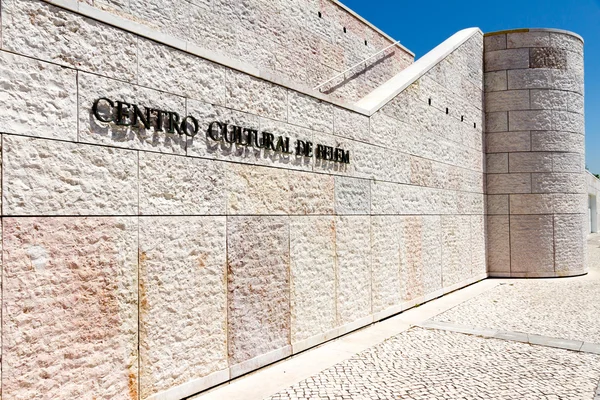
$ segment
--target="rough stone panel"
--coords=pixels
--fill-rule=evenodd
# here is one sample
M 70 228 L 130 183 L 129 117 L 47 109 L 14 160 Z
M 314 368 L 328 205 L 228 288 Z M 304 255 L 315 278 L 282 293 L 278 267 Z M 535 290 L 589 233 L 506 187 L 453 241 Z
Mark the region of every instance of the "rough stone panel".
M 509 157 L 508 153 L 496 153 L 492 154 L 487 154 L 486 173 L 509 173 L 508 169 L 509 165 L 508 161 Z
M 224 215 L 226 211 L 227 198 L 225 180 L 225 163 L 186 157 L 177 157 L 145 152 L 139 152 L 139 214 L 144 215 Z
M 406 301 L 420 297 L 424 294 L 423 285 L 423 217 L 405 217 L 401 218 L 402 241 L 401 246 L 400 275 L 400 291 L 402 300 Z
M 534 173 L 532 176 L 532 193 L 584 193 L 586 190 L 585 176 L 581 174 L 565 173 Z
M 568 153 L 553 153 L 553 172 L 561 172 L 584 173 L 585 159 L 584 155 L 580 154 Z
M 487 93 L 485 97 L 486 112 L 493 112 L 517 110 L 526 110 L 530 108 L 529 90 L 510 90 L 508 91 L 500 91 Z
M 172 93 L 197 100 L 207 101 L 212 104 L 224 105 L 226 96 L 226 68 L 217 64 L 187 53 L 147 40 L 139 39 L 138 44 L 140 61 L 137 75 L 139 84 L 145 86 L 162 90 L 167 90 Z
M 512 215 L 510 219 L 511 261 L 511 272 L 554 272 L 553 217 L 552 215 Z
M 329 331 L 337 326 L 336 305 L 336 277 L 335 254 L 335 222 L 334 217 L 291 217 L 290 222 L 290 233 L 291 313 L 291 339 L 292 343 L 307 339 L 315 335 Z
M 284 347 L 290 344 L 289 272 L 290 250 L 289 221 L 287 217 L 228 217 L 227 226 L 228 270 L 228 349 L 230 366 Z
M 583 54 L 583 42 L 578 38 L 574 36 L 568 34 L 558 33 L 550 33 L 550 46 L 556 48 L 565 49 L 579 54 Z
M 484 36 L 484 51 L 487 52 L 506 49 L 507 47 L 507 34 L 500 34 L 497 35 Z
M 531 132 L 531 151 L 548 151 L 567 152 L 584 154 L 585 150 L 585 139 L 584 135 L 569 132 L 547 131 Z
M 550 38 L 550 34 L 547 32 L 516 32 L 507 34 L 507 47 L 510 48 L 538 47 L 547 47 L 551 45 Z
M 368 180 L 340 177 L 335 177 L 335 211 L 337 215 L 352 214 L 370 214 L 370 188 L 371 182 Z
M 298 215 L 315 214 L 335 214 L 335 178 L 331 175 L 289 171 L 290 198 L 291 202 L 290 207 L 290 213 Z
M 584 115 L 579 113 L 575 113 L 564 111 L 554 111 L 552 114 L 552 130 L 559 131 L 565 131 L 577 133 L 584 134 L 585 130 L 585 124 Z
M 227 329 L 226 242 L 226 217 L 193 217 L 140 217 L 139 240 L 140 283 L 140 354 L 142 362 L 140 367 L 141 399 L 157 393 L 227 368 Z
M 509 124 L 509 130 L 512 131 L 539 130 L 551 130 L 553 125 L 553 112 L 548 110 L 530 110 L 528 111 L 510 111 L 508 116 Z
M 471 244 L 471 216 L 455 216 L 442 216 L 442 268 L 443 286 L 448 287 L 463 281 L 471 276 L 471 256 L 473 248 Z
M 512 153 L 509 156 L 509 164 L 510 172 L 552 172 L 553 168 L 553 154 L 544 152 L 538 153 L 532 152 Z
M 499 272 L 510 273 L 510 231 L 509 216 L 487 216 L 487 247 L 488 255 L 487 259 L 489 272 Z
M 168 134 L 168 118 L 163 125 L 163 132 L 159 132 L 155 127 L 156 119 L 151 118 L 151 128 L 146 130 L 142 123 L 138 122 L 137 126 L 120 126 L 113 122 L 108 123 L 99 121 L 94 115 L 92 110 L 95 100 L 102 98 L 107 98 L 113 101 L 122 101 L 140 106 L 177 112 L 183 119 L 186 115 L 186 103 L 183 97 L 168 94 L 96 75 L 84 73 L 78 73 L 78 95 L 79 141 L 89 143 L 143 150 L 150 150 L 168 153 L 185 154 L 186 146 L 186 137 L 176 133 Z M 111 109 L 105 101 L 99 104 L 99 111 L 104 119 L 117 116 L 117 107 Z
M 540 69 L 521 69 L 517 70 L 511 70 L 507 71 L 508 81 L 508 89 L 554 89 L 553 80 L 553 75 L 552 70 Z
M 582 114 L 584 113 L 584 96 L 578 93 L 570 92 L 568 92 L 568 95 L 567 110 L 571 112 L 574 112 Z
M 486 129 L 486 133 L 499 132 L 503 132 L 508 131 L 508 112 L 492 112 L 490 113 L 486 113 L 485 117 Z
M 1 132 L 23 135 L 53 138 L 72 141 L 77 141 L 77 119 L 75 110 L 77 106 L 76 71 L 9 53 L 0 50 L 0 86 L 2 90 L 1 98 L 3 111 L 0 115 Z
M 552 214 L 553 212 L 554 196 L 551 194 L 512 194 L 510 197 L 510 214 Z
M 137 40 L 134 35 L 40 1 L 22 1 L 13 0 L 2 2 L 2 43 L 3 49 L 30 56 L 47 61 L 128 81 L 135 81 L 137 69 Z M 111 43 L 111 51 L 106 51 L 106 43 Z
M 584 93 L 584 78 L 583 71 L 575 71 L 569 70 L 565 71 L 561 70 L 548 70 L 552 71 L 553 87 L 555 89 L 570 91 L 575 92 L 581 95 L 585 94 Z
M 568 68 L 567 67 L 567 51 L 558 49 L 545 47 L 547 48 L 530 48 L 530 68 L 564 69 Z
M 190 36 L 190 23 L 181 23 L 187 21 L 190 12 L 190 8 L 195 8 L 186 1 L 180 0 L 154 0 L 150 1 L 136 0 L 129 0 L 128 8 L 130 12 L 129 18 L 135 21 L 143 21 L 143 24 L 155 31 L 158 31 L 184 40 L 188 40 Z M 117 10 L 116 14 L 121 14 Z
M 523 193 L 531 193 L 532 186 L 531 181 L 531 174 L 527 173 L 514 173 L 510 174 L 487 174 L 487 194 L 500 194 Z
M 557 90 L 531 89 L 530 91 L 531 101 L 531 109 L 560 110 L 568 110 L 570 99 L 573 95 L 581 96 L 574 93 Z
M 318 131 L 330 133 L 333 131 L 333 105 L 294 91 L 288 91 L 288 122 L 311 129 Z
M 244 214 L 248 215 L 263 214 L 289 214 L 291 205 L 291 195 L 288 170 L 233 164 L 227 164 L 227 173 L 226 184 L 228 197 L 227 214 Z
M 507 71 L 496 71 L 492 72 L 486 72 L 484 75 L 484 89 L 486 93 L 496 91 L 507 90 L 508 87 L 507 82 Z
M 488 153 L 519 152 L 527 152 L 532 150 L 531 143 L 532 139 L 529 131 L 519 131 L 515 132 L 499 132 L 488 134 L 486 136 L 486 144 Z
M 486 72 L 501 70 L 506 70 L 524 68 L 529 68 L 529 49 L 509 49 L 507 50 L 501 50 L 486 52 L 484 56 L 484 66 Z
M 3 218 L 3 321 L 2 388 L 5 399 L 32 399 L 41 397 L 56 399 L 80 399 L 87 398 L 138 399 L 138 285 L 137 218 L 106 217 L 48 218 Z
M 442 275 L 442 241 L 441 216 L 424 216 L 422 219 L 423 228 L 422 235 L 422 250 L 423 270 L 422 274 L 423 290 L 424 295 L 434 292 L 443 288 Z
M 382 311 L 392 306 L 400 304 L 402 299 L 400 290 L 401 286 L 400 256 L 400 252 L 404 242 L 401 222 L 399 217 L 393 216 L 373 216 L 371 219 L 371 235 L 372 267 L 373 279 L 372 288 L 373 312 L 377 312 Z
M 570 215 L 554 215 L 554 234 L 555 256 L 555 270 L 557 274 L 569 272 L 582 271 L 587 267 L 585 262 L 586 242 L 587 214 L 574 214 Z
M 509 213 L 509 195 L 487 195 L 487 214 L 492 215 L 505 215 Z
M 355 112 L 337 107 L 334 107 L 334 134 L 342 137 L 361 141 L 365 142 L 369 142 L 369 117 Z
M 133 151 L 22 137 L 3 135 L 3 215 L 138 215 L 138 155 Z
M 338 299 L 337 308 L 339 325 L 347 324 L 371 314 L 371 250 L 369 245 L 370 241 L 370 217 L 356 216 L 341 216 L 336 218 L 336 249 L 337 265 Z
M 588 193 L 574 194 L 566 194 L 558 193 L 552 195 L 554 199 L 553 207 L 554 213 L 559 214 L 573 214 L 584 213 L 588 208 Z
M 287 120 L 287 89 L 237 71 L 231 70 L 227 70 L 227 81 L 226 86 L 227 90 L 226 101 L 227 106 L 239 110 L 282 121 Z
M 478 276 L 487 272 L 487 266 L 486 257 L 487 253 L 486 248 L 486 240 L 487 234 L 486 229 L 485 216 L 481 215 L 472 215 L 471 218 L 471 276 Z

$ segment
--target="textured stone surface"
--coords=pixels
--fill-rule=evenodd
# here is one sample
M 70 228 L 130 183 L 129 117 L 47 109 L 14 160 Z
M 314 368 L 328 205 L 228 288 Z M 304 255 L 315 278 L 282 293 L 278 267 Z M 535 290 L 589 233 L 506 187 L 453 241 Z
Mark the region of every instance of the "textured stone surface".
M 508 214 L 509 208 L 508 209 L 509 203 L 509 195 L 487 195 L 487 213 L 491 215 L 501 215 Z
M 515 32 L 507 34 L 507 47 L 510 48 L 541 47 L 546 47 L 550 46 L 550 32 Z
M 342 177 L 335 177 L 335 211 L 337 215 L 352 214 L 370 214 L 370 181 L 366 180 Z
M 307 339 L 315 335 L 327 332 L 337 326 L 336 301 L 336 263 L 335 245 L 336 229 L 334 217 L 291 217 L 290 222 L 290 265 L 291 339 L 292 343 Z
M 31 138 L 3 135 L 3 215 L 119 215 L 138 215 L 138 155 L 132 151 Z
M 473 247 L 471 244 L 471 220 L 470 216 L 443 216 L 441 221 L 442 231 L 442 270 L 443 286 L 448 287 L 460 282 L 470 275 L 471 271 L 471 254 Z
M 510 214 L 552 214 L 553 212 L 554 196 L 551 194 L 512 194 L 510 197 Z
M 129 81 L 135 80 L 137 69 L 137 41 L 136 36 L 40 1 L 30 0 L 5 0 L 2 5 L 2 41 L 3 49 L 64 65 Z M 112 47 L 110 52 L 105 51 L 105 44 L 110 42 Z
M 538 153 L 534 152 L 523 152 L 519 153 L 511 153 L 509 156 L 509 170 L 511 173 L 528 172 L 551 172 L 553 169 L 553 154 L 542 152 Z
M 226 105 L 232 108 L 269 118 L 284 121 L 287 119 L 287 89 L 233 70 L 227 70 L 227 88 Z
M 307 96 L 294 91 L 288 91 L 288 121 L 306 128 L 329 133 L 333 131 L 333 106 L 327 103 Z
M 495 71 L 493 72 L 486 72 L 484 75 L 484 88 L 486 93 L 496 91 L 507 90 L 507 71 Z
M 515 173 L 511 174 L 487 174 L 487 193 L 492 194 L 526 193 L 531 193 L 532 188 L 531 175 L 527 173 Z
M 588 268 L 585 262 L 586 242 L 587 231 L 583 229 L 586 225 L 587 214 L 573 214 L 571 215 L 554 215 L 554 230 L 555 260 L 555 269 L 558 275 L 562 272 L 572 273 L 576 271 L 583 271 Z
M 498 35 L 492 35 L 484 37 L 484 51 L 487 52 L 506 49 L 507 45 L 507 38 L 506 34 L 500 34 Z
M 53 138 L 72 141 L 77 141 L 77 120 L 75 110 L 77 102 L 76 79 L 76 71 L 2 51 L 0 51 L 0 86 L 2 90 L 0 96 L 3 106 L 3 111 L 0 116 L 1 132 L 23 135 Z
M 63 398 L 85 398 L 138 399 L 138 290 L 137 221 L 133 218 L 3 218 L 3 320 L 2 389 L 4 399 Z
M 553 131 L 540 131 L 531 133 L 531 151 L 545 151 L 568 152 L 584 154 L 585 144 L 585 137 L 582 135 L 577 133 Z
M 487 217 L 487 250 L 488 254 L 487 259 L 489 272 L 498 272 L 509 273 L 511 269 L 510 240 L 510 233 L 509 216 L 490 216 Z
M 585 193 L 585 177 L 581 174 L 559 173 L 534 173 L 532 176 L 532 193 Z
M 525 68 L 529 68 L 529 49 L 508 49 L 506 50 L 500 50 L 488 52 L 485 53 L 485 72 L 501 70 Z
M 512 215 L 510 219 L 511 266 L 511 272 L 554 272 L 554 254 L 553 231 L 553 217 L 549 215 L 532 216 L 528 215 Z
M 186 146 L 186 137 L 175 133 L 171 134 L 167 133 L 169 122 L 165 121 L 162 132 L 158 131 L 152 122 L 156 121 L 153 116 L 151 120 L 152 128 L 146 129 L 140 121 L 136 126 L 119 126 L 113 122 L 107 123 L 99 121 L 93 114 L 93 105 L 96 100 L 102 98 L 107 98 L 113 101 L 123 101 L 143 107 L 177 112 L 182 118 L 186 116 L 186 102 L 183 97 L 172 95 L 111 79 L 85 73 L 78 73 L 78 103 L 79 133 L 78 140 L 82 142 L 135 149 L 156 151 L 168 153 L 185 154 Z M 102 118 L 116 118 L 117 114 L 116 106 L 112 110 L 103 102 L 98 104 Z
M 209 374 L 227 368 L 227 340 L 226 239 L 226 217 L 187 217 L 140 217 L 139 249 L 140 275 L 140 364 L 141 397 L 146 398 L 151 395 Z
M 373 312 L 378 312 L 399 304 L 402 300 L 400 291 L 401 279 L 401 250 L 403 247 L 404 239 L 401 222 L 399 217 L 391 216 L 374 216 L 371 218 L 372 268 L 372 290 Z
M 507 153 L 498 153 L 494 154 L 487 154 L 486 173 L 508 173 L 509 163 L 508 164 L 509 156 Z
M 427 295 L 443 288 L 442 264 L 442 241 L 441 216 L 425 216 L 421 218 L 423 223 L 422 240 L 423 274 L 422 278 L 423 286 L 423 294 Z M 485 247 L 481 250 L 485 251 Z
M 568 110 L 570 99 L 573 95 L 579 95 L 564 91 L 554 90 L 546 90 L 537 89 L 533 90 L 530 90 L 531 102 L 531 109 L 560 110 Z
M 508 126 L 510 131 L 542 130 L 549 130 L 553 129 L 553 115 L 551 111 L 545 110 L 532 110 L 528 111 L 509 111 L 509 122 Z
M 423 217 L 402 217 L 400 221 L 402 235 L 400 269 L 400 292 L 402 300 L 406 301 L 417 298 L 423 295 L 423 272 L 424 268 L 423 261 Z
M 334 107 L 334 134 L 340 136 L 351 139 L 368 142 L 369 140 L 369 117 L 344 109 L 338 107 Z
M 146 152 L 141 152 L 139 156 L 139 214 L 144 215 L 202 215 L 206 214 L 219 215 L 224 215 L 226 211 L 227 197 L 225 181 L 225 163 L 184 157 L 175 157 Z
M 521 151 L 540 150 L 542 149 L 532 149 L 532 137 L 530 131 L 519 131 L 515 132 L 498 132 L 486 135 L 486 144 L 488 153 L 517 152 Z
M 488 112 L 485 117 L 486 123 L 486 131 L 487 133 L 508 131 L 508 112 L 491 112 L 493 113 Z
M 580 154 L 568 153 L 553 153 L 553 172 L 566 172 L 581 173 L 584 171 L 585 163 L 585 159 L 584 155 Z
M 289 222 L 287 217 L 228 217 L 227 225 L 228 283 L 228 349 L 230 366 L 284 347 L 290 344 L 290 288 L 289 284 L 290 250 Z
M 471 276 L 480 276 L 487 272 L 487 266 L 486 257 L 487 253 L 486 248 L 487 233 L 486 228 L 486 218 L 482 215 L 471 215 L 471 239 L 470 237 L 471 244 Z
M 530 96 L 528 90 L 510 90 L 506 91 L 488 92 L 485 98 L 485 108 L 486 112 L 493 112 L 530 109 Z
M 337 280 L 338 284 L 337 301 L 338 323 L 342 325 L 353 322 L 371 314 L 371 247 L 364 244 L 370 243 L 370 217 L 356 216 L 342 216 L 336 218 L 335 232 L 336 242 L 337 271 Z
M 567 52 L 564 50 L 548 47 L 550 48 L 530 48 L 530 68 L 538 68 L 561 69 L 567 69 Z

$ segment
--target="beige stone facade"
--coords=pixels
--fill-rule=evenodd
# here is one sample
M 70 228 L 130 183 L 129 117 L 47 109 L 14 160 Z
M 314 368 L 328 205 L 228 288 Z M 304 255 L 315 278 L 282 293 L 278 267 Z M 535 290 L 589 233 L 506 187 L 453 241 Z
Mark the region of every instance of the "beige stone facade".
M 548 45 L 536 45 L 542 34 L 484 36 L 478 29 L 461 31 L 413 65 L 412 54 L 399 45 L 322 93 L 310 88 L 393 42 L 390 38 L 333 0 L 244 1 L 239 7 L 225 1 L 158 2 L 1 0 L 0 92 L 3 97 L 2 128 L 2 398 L 7 399 L 181 399 L 487 277 L 489 273 L 532 270 L 566 275 L 585 270 L 585 254 L 578 242 L 584 238 L 586 181 L 583 169 L 582 42 L 571 34 L 546 33 Z M 108 115 L 92 111 L 100 97 L 198 118 L 198 134 L 190 137 L 157 124 L 121 124 L 101 120 Z M 212 140 L 208 127 L 216 121 L 289 138 L 293 150 L 289 152 Z M 349 163 L 316 157 L 317 144 L 349 151 Z M 313 142 L 316 151 L 309 156 L 294 152 L 296 143 Z M 374 106 L 364 107 L 383 89 L 387 97 Z M 536 87 L 545 75 L 558 87 Z

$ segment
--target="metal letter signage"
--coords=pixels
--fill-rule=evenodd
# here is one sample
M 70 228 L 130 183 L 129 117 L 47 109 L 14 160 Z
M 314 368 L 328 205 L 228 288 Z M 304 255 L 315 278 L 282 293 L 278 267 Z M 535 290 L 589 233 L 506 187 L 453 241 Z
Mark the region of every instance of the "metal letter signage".
M 296 140 L 292 148 L 289 137 L 275 135 L 269 132 L 252 129 L 218 121 L 210 122 L 206 131 L 206 137 L 215 142 L 223 142 L 240 146 L 257 148 L 284 154 L 293 154 L 304 157 L 311 157 L 316 156 L 317 159 L 345 164 L 350 164 L 350 151 L 320 144 L 314 146 L 312 142 L 303 140 Z M 112 123 L 121 126 L 149 129 L 153 127 L 159 132 L 175 133 L 192 137 L 196 136 L 200 129 L 200 122 L 194 117 L 190 115 L 183 118 L 176 112 L 167 111 L 139 106 L 122 101 L 116 101 L 106 98 L 99 98 L 93 103 L 92 112 L 97 120 L 104 123 Z

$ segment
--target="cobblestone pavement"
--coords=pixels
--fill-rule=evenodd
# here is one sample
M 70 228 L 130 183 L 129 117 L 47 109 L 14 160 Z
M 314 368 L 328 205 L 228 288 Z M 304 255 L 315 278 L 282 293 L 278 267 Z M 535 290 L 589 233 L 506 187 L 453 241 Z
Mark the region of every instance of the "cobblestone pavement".
M 600 235 L 592 235 L 588 242 L 590 265 L 590 275 L 576 278 L 560 278 L 548 280 L 513 280 L 501 285 L 442 314 L 437 316 L 432 320 L 476 327 L 496 329 L 548 336 L 557 338 L 600 343 Z
M 269 398 L 269 400 L 294 399 L 386 399 L 583 399 L 590 400 L 594 398 L 600 376 L 600 356 L 514 342 L 476 337 L 452 332 L 413 328 L 291 387 Z

